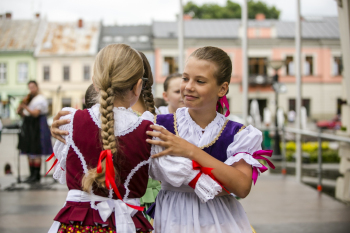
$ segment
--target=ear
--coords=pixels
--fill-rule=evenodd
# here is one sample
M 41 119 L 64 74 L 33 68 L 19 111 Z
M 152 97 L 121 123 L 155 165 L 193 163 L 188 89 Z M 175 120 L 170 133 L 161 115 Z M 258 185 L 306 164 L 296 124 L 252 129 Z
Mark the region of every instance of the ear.
M 162 95 L 163 95 L 163 99 L 167 102 L 168 102 L 167 92 L 164 91 Z
M 136 82 L 136 86 L 135 84 L 132 90 L 131 89 L 132 93 L 136 96 L 139 96 L 141 92 L 142 88 L 142 79 L 139 79 L 137 83 Z
M 223 82 L 225 83 L 221 84 L 219 89 L 218 96 L 220 98 L 224 96 L 225 96 L 228 91 L 229 86 L 228 82 Z

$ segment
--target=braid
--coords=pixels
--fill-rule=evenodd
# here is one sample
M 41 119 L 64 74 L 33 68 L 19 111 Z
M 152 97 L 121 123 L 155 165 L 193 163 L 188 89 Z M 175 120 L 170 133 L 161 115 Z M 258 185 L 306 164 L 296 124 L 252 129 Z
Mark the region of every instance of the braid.
M 110 149 L 113 154 L 116 154 L 117 150 L 117 146 L 116 139 L 114 133 L 114 115 L 113 110 L 114 96 L 113 91 L 111 87 L 110 87 L 105 91 L 101 90 L 100 92 L 101 98 L 100 96 L 100 101 L 101 125 L 101 135 L 102 139 L 103 147 L 104 150 Z
M 113 111 L 115 98 L 123 98 L 124 93 L 129 90 L 140 78 L 144 72 L 143 64 L 142 60 L 137 52 L 129 46 L 124 44 L 113 44 L 105 47 L 97 54 L 94 65 L 94 74 L 93 76 L 94 84 L 99 90 L 100 97 L 99 101 L 100 105 L 101 121 L 101 130 L 100 137 L 102 144 L 103 150 L 112 150 L 114 168 L 116 176 L 115 178 L 118 184 L 120 181 L 120 170 L 122 153 L 118 153 L 118 139 L 114 133 L 114 113 Z M 101 162 L 102 172 L 98 174 L 96 168 L 89 169 L 87 173 L 84 176 L 82 182 L 83 191 L 90 192 L 93 186 L 102 187 L 104 192 L 111 187 L 105 187 L 105 180 L 106 162 L 105 159 Z M 147 99 L 153 101 L 153 96 L 149 97 L 147 94 Z
M 152 88 L 149 82 L 147 82 L 144 90 L 143 91 L 143 98 L 144 98 L 147 110 L 151 112 L 152 114 L 156 115 L 155 110 L 155 105 L 153 96 L 152 92 Z

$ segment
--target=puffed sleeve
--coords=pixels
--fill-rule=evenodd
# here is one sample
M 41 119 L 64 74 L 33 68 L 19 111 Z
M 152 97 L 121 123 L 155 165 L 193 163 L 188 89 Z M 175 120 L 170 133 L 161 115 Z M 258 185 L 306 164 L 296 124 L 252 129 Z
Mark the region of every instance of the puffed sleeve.
M 245 160 L 245 162 L 251 165 L 253 169 L 253 174 L 256 170 L 259 174 L 265 171 L 266 167 L 261 164 L 257 159 L 253 158 L 254 153 L 262 150 L 261 146 L 262 140 L 262 132 L 250 125 L 243 130 L 235 135 L 232 143 L 228 146 L 227 151 L 227 159 L 224 164 L 231 165 L 243 159 Z
M 64 131 L 68 131 L 70 135 L 62 135 L 66 142 L 66 144 L 62 143 L 61 141 L 57 140 L 56 141 L 53 148 L 54 154 L 58 161 L 55 166 L 55 169 L 53 174 L 53 178 L 57 180 L 62 184 L 66 184 L 66 160 L 69 149 L 71 145 L 72 140 L 73 124 L 73 120 L 76 109 L 72 108 L 63 108 L 62 111 L 68 111 L 71 113 L 69 114 L 61 117 L 60 120 L 65 119 L 69 119 L 70 123 L 60 126 L 59 129 Z
M 179 187 L 182 185 L 187 185 L 198 175 L 199 171 L 193 169 L 192 165 L 192 161 L 187 158 L 169 155 L 165 155 L 151 160 L 149 171 L 150 176 L 154 179 L 164 182 L 168 183 L 175 187 Z M 222 189 L 220 185 L 209 176 L 203 173 L 199 178 L 197 182 L 194 190 L 196 194 L 202 202 L 206 202 L 211 199 L 213 199 L 216 195 L 220 193 Z M 156 145 L 152 145 L 151 151 L 151 155 L 157 154 L 165 149 L 160 146 Z M 161 140 L 158 138 L 153 138 L 153 140 Z

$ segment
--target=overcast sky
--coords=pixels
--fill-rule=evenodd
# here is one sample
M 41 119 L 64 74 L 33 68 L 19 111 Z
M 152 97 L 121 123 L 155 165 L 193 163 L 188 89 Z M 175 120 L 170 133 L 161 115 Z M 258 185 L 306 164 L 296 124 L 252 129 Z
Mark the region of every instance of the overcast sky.
M 39 12 L 42 16 L 46 16 L 49 21 L 69 21 L 76 20 L 80 18 L 90 21 L 98 21 L 103 20 L 104 25 L 109 25 L 116 24 L 121 25 L 144 24 L 150 24 L 152 20 L 163 21 L 174 21 L 179 8 L 179 0 L 0 0 L 0 14 L 7 12 L 12 12 L 13 19 L 26 19 L 33 18 L 34 13 Z M 303 16 L 337 16 L 337 4 L 335 0 L 300 0 L 301 4 L 301 12 Z M 296 12 L 295 11 L 296 0 L 262 0 L 269 5 L 274 5 L 281 10 L 281 14 L 280 19 L 290 21 L 294 21 Z M 225 4 L 226 0 L 193 0 L 196 4 L 211 3 L 217 3 L 221 5 Z M 242 0 L 234 0 L 234 2 L 242 3 Z M 189 0 L 183 0 L 185 5 Z

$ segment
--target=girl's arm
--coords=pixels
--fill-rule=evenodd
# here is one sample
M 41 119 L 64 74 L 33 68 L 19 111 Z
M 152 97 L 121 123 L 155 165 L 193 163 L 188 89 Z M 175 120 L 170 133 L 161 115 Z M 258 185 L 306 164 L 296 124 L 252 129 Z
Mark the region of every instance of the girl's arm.
M 38 117 L 40 115 L 40 111 L 41 110 L 37 109 L 30 110 L 27 105 L 24 105 L 23 108 L 27 110 L 31 116 L 36 117 Z
M 246 197 L 250 192 L 252 180 L 252 166 L 263 166 L 256 160 L 250 157 L 252 156 L 246 153 L 246 159 L 243 155 L 239 160 L 235 161 L 234 158 L 239 158 L 241 156 L 233 157 L 240 152 L 254 153 L 255 151 L 259 150 L 261 142 L 261 135 L 253 132 L 249 134 L 249 130 L 243 130 L 236 139 L 237 134 L 233 143 L 229 147 L 227 151 L 228 160 L 224 163 L 218 160 L 197 147 L 187 142 L 186 140 L 179 138 L 162 128 L 157 126 L 152 126 L 153 129 L 160 131 L 161 132 L 149 132 L 148 134 L 159 138 L 163 141 L 151 141 L 149 142 L 167 148 L 163 151 L 152 156 L 157 157 L 169 154 L 176 156 L 182 156 L 198 162 L 203 167 L 213 168 L 212 173 L 219 182 L 231 192 L 240 197 Z M 249 149 L 244 147 L 249 146 Z

